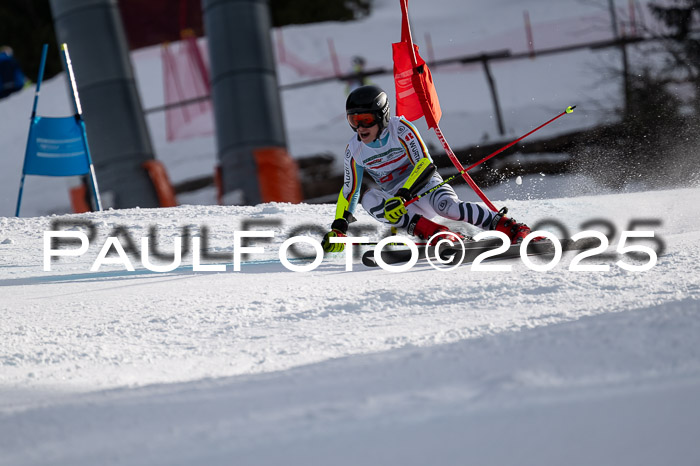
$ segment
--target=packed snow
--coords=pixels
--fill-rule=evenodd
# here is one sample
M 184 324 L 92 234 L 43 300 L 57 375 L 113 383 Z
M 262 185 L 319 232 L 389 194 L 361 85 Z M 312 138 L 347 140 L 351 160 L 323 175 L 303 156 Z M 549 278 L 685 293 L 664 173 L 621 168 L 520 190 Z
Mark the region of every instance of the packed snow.
M 272 204 L 249 207 L 184 206 L 170 209 L 134 209 L 68 216 L 0 220 L 3 301 L 0 406 L 0 464 L 226 464 L 232 461 L 247 464 L 465 463 L 612 464 L 695 464 L 700 458 L 695 436 L 700 426 L 699 276 L 695 271 L 699 259 L 700 188 L 670 191 L 508 202 L 511 211 L 524 221 L 558 218 L 573 235 L 589 219 L 608 220 L 618 229 L 609 253 L 632 219 L 659 220 L 661 226 L 643 227 L 665 243 L 665 251 L 651 271 L 627 272 L 615 261 L 636 262 L 630 257 L 595 258 L 592 263 L 611 265 L 608 272 L 569 272 L 571 252 L 551 272 L 532 272 L 518 260 L 510 260 L 512 272 L 476 272 L 467 265 L 443 273 L 422 262 L 403 274 L 367 268 L 356 261 L 347 272 L 344 253 L 327 259 L 311 273 L 289 272 L 276 258 L 283 240 L 292 234 L 317 237 L 333 214 L 332 206 Z M 193 272 L 191 252 L 174 272 L 148 272 L 135 254 L 130 256 L 135 272 L 116 264 L 89 271 L 108 237 L 120 225 L 136 243 L 156 225 L 160 252 L 171 254 L 173 241 L 187 226 L 195 237 L 206 227 L 211 262 L 228 265 L 223 272 Z M 98 233 L 83 256 L 58 258 L 43 272 L 44 234 L 55 220 L 91 222 Z M 265 251 L 252 255 L 233 272 L 234 231 L 272 230 L 272 241 L 253 241 Z M 358 224 L 374 240 L 385 234 L 362 212 Z
M 514 218 L 565 236 L 592 229 L 610 235 L 608 250 L 582 263 L 610 266 L 606 272 L 568 270 L 577 252 L 567 252 L 553 269 L 543 273 L 528 268 L 520 258 L 492 263 L 511 266 L 511 271 L 476 271 L 469 265 L 442 272 L 423 262 L 400 274 L 363 266 L 356 256 L 348 272 L 345 252 L 329 256 L 311 272 L 292 272 L 278 260 L 282 242 L 294 235 L 318 240 L 333 218 L 335 206 L 275 203 L 252 206 L 185 205 L 166 209 L 127 209 L 77 215 L 65 214 L 65 202 L 52 194 L 66 189 L 64 180 L 29 179 L 38 188 L 28 194 L 25 217 L 12 218 L 20 163 L 4 154 L 0 201 L 0 380 L 0 465 L 14 465 L 377 464 L 700 465 L 700 318 L 700 247 L 700 185 L 669 190 L 610 193 L 583 176 L 525 175 L 488 191 L 496 206 L 507 205 Z M 455 30 L 455 47 L 513 29 L 521 23 L 523 5 L 503 0 L 465 12 L 457 0 L 410 4 L 416 37 L 430 30 L 434 40 Z M 393 30 L 375 29 L 386 46 L 398 36 L 398 2 L 378 1 L 375 13 L 362 24 L 285 27 L 289 42 L 320 47 L 326 35 L 338 33 L 339 54 L 348 54 L 355 28 L 386 22 Z M 1 101 L 3 146 L 22 153 L 27 120 L 4 118 L 31 107 L 30 93 Z M 588 13 L 584 2 L 549 2 L 528 0 L 531 18 L 567 26 Z M 91 236 L 85 253 L 46 261 L 45 233 L 56 229 Z M 183 177 L 194 163 L 182 155 L 192 149 L 206 172 L 211 141 L 187 141 L 170 160 L 171 175 Z M 152 272 L 141 259 L 142 237 L 156 237 L 149 245 L 153 265 L 169 264 L 152 253 L 173 254 L 176 237 L 186 246 L 181 263 L 168 272 Z M 289 127 L 290 140 L 343 145 L 349 130 Z M 236 235 L 246 231 L 268 231 L 273 237 L 252 239 L 249 247 L 263 248 L 242 258 L 241 271 L 234 271 Z M 640 265 L 651 259 L 616 252 L 632 243 L 659 251 L 657 263 L 646 272 L 627 271 L 618 263 Z M 377 241 L 389 233 L 359 208 L 351 232 Z M 60 115 L 68 101 L 57 77 L 42 95 L 47 112 Z M 559 95 L 518 121 L 518 133 L 548 111 L 572 103 L 570 97 Z M 452 99 L 443 97 L 444 123 L 484 125 L 487 104 L 469 120 L 450 110 Z M 111 235 L 127 250 L 126 258 L 99 255 Z M 192 241 L 202 243 L 201 263 L 225 270 L 195 271 Z M 655 237 L 621 243 L 626 230 L 653 231 Z M 324 87 L 322 101 L 342 100 L 341 84 Z M 293 264 L 309 264 L 314 251 L 307 245 Z M 314 125 L 343 108 L 342 104 L 310 119 Z M 437 82 L 440 95 L 452 96 L 455 87 Z M 465 224 L 445 223 L 470 235 L 479 232 Z M 524 84 L 542 74 L 534 61 L 532 68 Z M 475 194 L 459 188 L 464 200 L 477 201 Z M 467 133 L 444 128 L 447 138 Z M 79 245 L 66 243 L 61 251 L 75 251 Z M 538 265 L 549 258 L 531 258 Z

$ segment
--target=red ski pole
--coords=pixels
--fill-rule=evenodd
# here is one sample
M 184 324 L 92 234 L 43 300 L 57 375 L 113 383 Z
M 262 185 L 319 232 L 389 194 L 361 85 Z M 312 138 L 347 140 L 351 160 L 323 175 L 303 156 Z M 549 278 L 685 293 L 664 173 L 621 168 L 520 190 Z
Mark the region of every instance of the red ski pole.
M 472 169 L 498 154 L 509 148 L 518 142 L 530 135 L 564 115 L 568 113 L 572 113 L 576 106 L 568 106 L 566 110 L 550 120 L 531 131 L 501 148 L 477 162 L 466 168 L 465 171 L 468 171 Z
M 462 176 L 472 169 L 512 146 L 523 139 L 530 135 L 564 115 L 570 113 L 572 113 L 576 106 L 568 106 L 566 110 L 550 120 L 510 143 L 490 154 L 481 160 L 460 171 L 456 174 L 451 176 L 442 182 L 425 192 L 409 200 L 404 203 L 405 206 L 412 204 L 412 203 L 436 190 L 440 187 L 450 182 L 460 176 Z

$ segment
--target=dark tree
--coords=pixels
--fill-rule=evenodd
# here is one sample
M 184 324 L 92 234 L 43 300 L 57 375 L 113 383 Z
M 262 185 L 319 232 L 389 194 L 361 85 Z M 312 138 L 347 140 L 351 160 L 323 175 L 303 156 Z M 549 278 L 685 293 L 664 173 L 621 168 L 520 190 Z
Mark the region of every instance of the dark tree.
M 647 31 L 652 40 L 635 46 L 637 62 L 631 64 L 627 77 L 628 87 L 628 99 L 626 109 L 619 111 L 620 120 L 618 124 L 599 128 L 598 135 L 577 148 L 574 169 L 591 176 L 610 187 L 621 188 L 628 184 L 642 183 L 650 187 L 665 187 L 697 181 L 700 177 L 700 170 L 695 156 L 700 134 L 698 119 L 700 115 L 700 31 L 693 31 L 694 25 L 700 24 L 700 0 L 668 0 L 663 5 L 649 4 L 650 10 L 660 23 L 661 29 Z
M 671 37 L 664 42 L 666 65 L 662 79 L 667 80 L 684 81 L 692 84 L 694 92 L 693 107 L 696 115 L 700 115 L 700 30 L 693 31 L 693 24 L 700 24 L 700 0 L 672 0 L 671 4 L 663 5 L 651 4 L 650 8 L 654 16 L 660 20 L 668 30 Z
M 1 0 L 0 5 L 0 46 L 10 46 L 13 50 L 13 55 L 20 65 L 25 75 L 33 81 L 37 79 L 40 61 L 42 45 L 47 42 L 50 46 L 45 73 L 45 77 L 51 77 L 60 71 L 62 66 L 54 32 L 51 13 L 48 0 Z
M 302 24 L 327 21 L 347 21 L 361 18 L 370 14 L 371 4 L 371 0 L 271 0 L 270 5 L 272 13 L 272 20 L 274 28 L 290 24 Z
M 49 78 L 61 71 L 61 60 L 57 47 L 49 0 L 0 0 L 0 46 L 10 46 L 25 74 L 32 80 L 36 80 L 39 66 L 42 44 L 49 43 L 50 48 L 45 77 Z M 130 48 L 134 49 L 181 39 L 182 30 L 192 30 L 197 37 L 205 34 L 202 22 L 201 0 L 117 0 Z M 325 21 L 345 21 L 362 18 L 370 13 L 371 0 L 269 0 L 273 26 L 278 27 L 290 24 L 301 24 Z

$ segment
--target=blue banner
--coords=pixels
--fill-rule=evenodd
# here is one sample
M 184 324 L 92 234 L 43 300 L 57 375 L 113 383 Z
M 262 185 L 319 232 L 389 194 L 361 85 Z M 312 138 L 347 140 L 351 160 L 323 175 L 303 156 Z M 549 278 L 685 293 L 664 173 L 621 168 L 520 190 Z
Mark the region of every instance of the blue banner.
M 23 175 L 64 176 L 72 176 L 90 173 L 90 158 L 86 149 L 86 138 L 82 122 L 72 116 L 56 118 L 35 116 L 31 122 L 28 143 L 25 157 Z
M 43 78 L 48 49 L 48 44 L 43 44 L 40 66 L 35 92 L 27 146 L 26 150 L 15 215 L 19 217 L 23 191 L 26 175 L 61 176 L 67 176 L 90 175 L 90 182 L 97 211 L 102 209 L 97 182 L 89 151 L 85 126 L 81 112 L 71 64 L 69 57 L 67 44 L 62 44 L 61 49 L 65 67 L 72 83 L 75 115 L 66 117 L 41 117 L 36 114 L 41 85 Z

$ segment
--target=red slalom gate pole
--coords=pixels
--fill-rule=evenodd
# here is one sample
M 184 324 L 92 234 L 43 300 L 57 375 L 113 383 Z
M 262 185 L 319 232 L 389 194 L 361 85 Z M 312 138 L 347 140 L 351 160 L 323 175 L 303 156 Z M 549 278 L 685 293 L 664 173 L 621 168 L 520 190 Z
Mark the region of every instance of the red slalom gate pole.
M 498 210 L 473 180 L 466 171 L 469 169 L 464 169 L 456 156 L 445 139 L 438 125 L 436 125 L 434 130 L 447 154 L 453 164 L 459 171 L 459 173 L 472 189 L 492 211 L 497 212 Z M 419 196 L 404 204 L 407 205 L 413 202 L 423 196 Z
M 435 119 L 433 128 L 446 153 L 455 167 L 459 170 L 459 173 L 473 190 L 492 211 L 497 212 L 498 210 L 491 202 L 476 184 L 463 167 L 447 142 L 439 127 L 438 123 Z M 406 39 L 410 46 L 411 61 L 414 71 L 417 67 L 417 60 L 413 44 L 412 36 L 407 12 L 408 8 L 407 4 L 408 0 L 401 0 L 400 4 L 402 13 L 402 18 L 406 18 L 402 25 L 402 40 Z M 424 110 L 424 115 L 430 129 L 431 125 L 428 119 L 428 115 Z M 418 199 L 416 198 L 405 204 L 405 206 Z
M 492 210 L 497 211 L 495 209 L 478 187 L 468 175 L 467 172 L 491 158 L 507 149 L 523 139 L 530 135 L 564 115 L 572 112 L 577 106 L 568 106 L 566 110 L 550 120 L 510 143 L 485 157 L 481 160 L 471 165 L 465 169 L 460 169 L 461 165 L 454 154 L 449 147 L 439 131 L 439 128 L 436 128 L 436 133 L 443 144 L 451 160 L 460 171 L 456 174 L 451 176 L 437 185 L 423 193 L 405 202 L 405 206 L 409 205 L 455 179 L 460 176 L 463 176 L 467 182 Z

